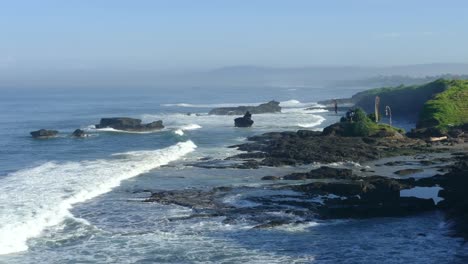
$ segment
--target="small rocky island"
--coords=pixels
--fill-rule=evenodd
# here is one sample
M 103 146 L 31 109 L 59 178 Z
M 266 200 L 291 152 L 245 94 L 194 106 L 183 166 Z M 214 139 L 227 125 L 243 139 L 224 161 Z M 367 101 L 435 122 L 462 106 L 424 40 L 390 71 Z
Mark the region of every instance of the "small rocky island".
M 58 132 L 57 130 L 53 130 L 41 129 L 39 130 L 30 132 L 30 133 L 33 138 L 40 139 L 45 139 L 52 138 L 57 136 Z
M 100 123 L 95 125 L 97 129 L 108 128 L 112 128 L 118 130 L 137 132 L 144 132 L 149 131 L 160 130 L 164 128 L 163 122 L 160 120 L 156 121 L 146 124 L 142 124 L 142 120 L 133 118 L 123 117 L 118 117 L 114 118 L 101 118 Z
M 267 103 L 261 104 L 257 106 L 247 106 L 229 107 L 225 107 L 212 109 L 209 113 L 209 115 L 243 115 L 247 112 L 250 112 L 252 114 L 276 113 L 281 112 L 280 102 L 278 102 L 273 100 Z
M 80 129 L 77 129 L 72 133 L 72 137 L 79 138 L 84 138 L 89 136 L 84 130 Z
M 251 116 L 252 116 L 250 112 L 246 112 L 244 116 L 234 119 L 235 125 L 235 127 L 250 127 L 252 126 L 254 122 L 251 118 Z

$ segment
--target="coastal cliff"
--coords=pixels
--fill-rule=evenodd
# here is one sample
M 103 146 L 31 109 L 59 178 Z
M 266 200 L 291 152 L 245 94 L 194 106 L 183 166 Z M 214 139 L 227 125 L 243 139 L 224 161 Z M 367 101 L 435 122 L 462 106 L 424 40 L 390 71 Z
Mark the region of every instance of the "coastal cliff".
M 392 110 L 392 116 L 399 118 L 403 118 L 410 121 L 417 121 L 423 109 L 424 104 L 435 96 L 435 95 L 444 91 L 448 88 L 448 81 L 440 79 L 433 82 L 421 85 L 407 86 L 389 87 L 367 90 L 353 95 L 351 99 L 356 104 L 354 105 L 361 108 L 368 112 L 374 112 L 375 96 L 380 96 L 380 104 L 382 109 L 386 106 L 390 106 Z

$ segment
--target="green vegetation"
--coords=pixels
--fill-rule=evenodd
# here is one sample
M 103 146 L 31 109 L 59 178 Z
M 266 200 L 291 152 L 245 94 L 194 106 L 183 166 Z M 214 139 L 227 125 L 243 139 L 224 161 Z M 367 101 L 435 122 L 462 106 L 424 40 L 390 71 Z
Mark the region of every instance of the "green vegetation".
M 324 129 L 323 132 L 324 135 L 336 135 L 348 137 L 391 137 L 399 134 L 405 133 L 404 130 L 390 126 L 386 124 L 380 124 L 376 123 L 372 120 L 372 116 L 368 116 L 365 111 L 359 108 L 355 108 L 357 109 L 349 110 L 345 117 L 343 117 L 339 123 L 336 123 Z
M 352 97 L 352 101 L 354 101 L 357 107 L 361 107 L 367 112 L 371 113 L 374 112 L 374 108 L 375 96 L 379 96 L 380 98 L 381 113 L 387 105 L 391 107 L 393 117 L 413 121 L 417 120 L 422 110 L 424 105 L 428 100 L 432 99 L 434 95 L 442 92 L 446 90 L 450 81 L 440 79 L 433 82 L 422 85 L 387 87 L 368 90 L 356 94 Z
M 447 131 L 450 127 L 459 126 L 468 123 L 468 80 L 453 80 L 451 81 L 443 81 L 447 88 L 442 92 L 438 94 L 432 99 L 426 102 L 423 107 L 418 124 L 418 127 L 424 128 L 429 127 L 434 127 L 442 131 Z

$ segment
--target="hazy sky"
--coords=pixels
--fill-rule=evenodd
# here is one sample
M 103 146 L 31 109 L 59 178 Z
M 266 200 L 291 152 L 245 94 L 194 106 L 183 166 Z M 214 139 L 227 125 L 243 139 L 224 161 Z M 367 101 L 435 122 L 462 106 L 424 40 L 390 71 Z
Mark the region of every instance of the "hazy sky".
M 319 65 L 383 65 L 446 62 L 468 62 L 468 1 L 434 0 L 247 0 L 185 0 L 126 0 L 39 0 L 0 0 L 0 69 L 40 69 L 71 68 L 75 69 L 112 68 L 155 69 L 167 70 L 182 69 L 203 69 L 234 65 L 292 66 Z

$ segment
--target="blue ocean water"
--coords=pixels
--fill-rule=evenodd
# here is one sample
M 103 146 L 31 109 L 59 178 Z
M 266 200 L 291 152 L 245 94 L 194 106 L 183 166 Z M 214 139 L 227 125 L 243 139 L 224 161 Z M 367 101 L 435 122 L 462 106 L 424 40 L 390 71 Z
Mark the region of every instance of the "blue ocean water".
M 317 221 L 264 230 L 254 229 L 248 220 L 226 225 L 221 217 L 170 221 L 171 217 L 188 216 L 191 210 L 183 207 L 142 202 L 149 194 L 146 190 L 167 190 L 224 186 L 261 186 L 260 177 L 274 173 L 286 173 L 293 168 L 264 168 L 256 170 L 204 169 L 187 165 L 206 157 L 220 159 L 238 153 L 226 146 L 242 143 L 246 137 L 270 131 L 309 129 L 318 130 L 340 118 L 331 112 L 304 109 L 323 99 L 350 96 L 361 89 L 357 88 L 330 89 L 307 87 L 284 88 L 270 87 L 237 88 L 233 87 L 181 87 L 177 88 L 131 89 L 6 89 L 0 99 L 0 263 L 377 263 L 462 263 L 466 262 L 466 248 L 458 240 L 447 235 L 449 229 L 441 214 L 433 213 L 404 218 L 382 218 L 365 220 Z M 210 116 L 206 114 L 212 107 L 262 103 L 274 99 L 280 101 L 284 109 L 282 114 L 254 115 L 255 125 L 248 129 L 233 128 L 233 116 Z M 133 116 L 147 122 L 162 119 L 166 126 L 164 130 L 152 133 L 127 133 L 116 131 L 100 131 L 93 128 L 101 117 Z M 41 128 L 60 130 L 60 137 L 46 140 L 33 140 L 28 133 Z M 91 136 L 84 139 L 74 139 L 69 136 L 77 128 L 85 129 Z M 225 202 L 242 203 L 243 192 Z

